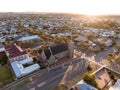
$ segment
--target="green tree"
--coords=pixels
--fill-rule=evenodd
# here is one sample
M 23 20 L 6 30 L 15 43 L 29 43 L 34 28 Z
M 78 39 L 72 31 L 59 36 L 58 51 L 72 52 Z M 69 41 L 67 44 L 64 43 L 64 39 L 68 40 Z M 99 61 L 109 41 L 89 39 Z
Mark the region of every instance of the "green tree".
M 87 66 L 87 70 L 88 72 L 92 70 L 92 68 L 90 64 Z
M 0 64 L 3 65 L 7 64 L 7 60 L 8 60 L 7 56 L 0 56 Z
M 6 41 L 2 43 L 5 45 L 9 45 L 8 41 Z
M 69 38 L 65 36 L 60 36 L 62 37 L 58 37 L 54 38 L 54 42 L 57 43 L 65 43 L 70 42 L 70 39 Z
M 101 21 L 94 22 L 90 22 L 83 24 L 83 25 L 87 27 L 100 28 L 109 29 L 118 27 L 116 25 L 116 21 L 112 20 L 103 20 Z
M 86 50 L 88 50 L 90 46 L 90 44 L 86 42 L 80 42 L 80 45 L 79 45 L 81 49 Z
M 31 52 L 31 49 L 29 48 L 26 50 L 29 52 Z
M 87 73 L 85 73 L 83 77 L 83 79 L 86 83 L 91 85 L 97 88 L 98 88 L 98 85 L 96 81 L 95 80 L 95 76 L 94 75 L 90 75 Z
M 22 48 L 28 48 L 34 45 L 35 44 L 34 41 L 30 40 L 28 41 L 22 42 L 21 45 Z
M 43 25 L 43 29 L 49 29 L 51 27 L 48 25 Z
M 111 63 L 114 58 L 115 58 L 113 54 L 109 54 L 107 57 L 107 58 Z
M 92 32 L 88 33 L 87 34 L 87 38 L 90 39 L 94 38 L 95 37 L 94 33 L 90 33 Z
M 120 45 L 118 44 L 115 46 L 116 50 L 120 52 Z

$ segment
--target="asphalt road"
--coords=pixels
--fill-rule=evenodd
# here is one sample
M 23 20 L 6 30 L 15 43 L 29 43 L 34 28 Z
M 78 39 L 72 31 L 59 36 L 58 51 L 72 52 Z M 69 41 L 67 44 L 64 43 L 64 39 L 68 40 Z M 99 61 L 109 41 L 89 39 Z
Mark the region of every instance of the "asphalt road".
M 51 90 L 50 87 L 51 85 L 49 84 L 55 84 L 51 86 L 55 86 L 54 87 L 58 84 L 56 83 L 51 83 L 54 81 L 55 82 L 59 82 L 60 77 L 62 77 L 62 75 L 58 77 L 55 77 L 58 75 L 66 71 L 67 68 L 58 67 L 55 69 L 51 70 L 45 74 L 39 77 L 37 77 L 37 81 L 35 83 L 31 84 L 25 85 L 16 89 L 17 90 L 29 90 L 33 88 L 35 88 L 35 90 L 37 89 L 40 90 Z M 48 89 L 43 89 L 46 88 Z
M 95 57 L 94 57 L 96 62 L 99 62 L 105 58 L 106 58 L 107 55 L 113 53 L 114 49 L 114 47 L 110 47 L 109 49 L 102 51 L 95 55 Z
M 91 58 L 90 57 L 94 56 L 94 60 L 95 62 L 99 62 L 103 60 L 105 58 L 106 58 L 107 55 L 113 53 L 114 49 L 114 45 L 113 47 L 110 47 L 106 50 L 104 50 L 96 54 L 95 54 L 92 52 L 87 52 L 79 49 L 75 50 L 82 53 L 85 53 L 85 57 Z
M 20 87 L 16 88 L 16 90 L 52 90 L 58 85 L 67 69 L 68 65 L 70 65 L 72 62 L 73 67 L 72 72 L 68 77 L 67 80 L 69 80 L 73 77 L 80 74 L 84 73 L 86 68 L 85 69 L 86 65 L 86 62 L 87 64 L 86 60 L 83 60 L 80 59 L 73 61 L 70 63 L 68 63 L 63 66 L 61 66 L 51 70 L 45 74 L 39 77 L 37 77 L 37 81 L 35 83 L 31 84 L 24 85 Z

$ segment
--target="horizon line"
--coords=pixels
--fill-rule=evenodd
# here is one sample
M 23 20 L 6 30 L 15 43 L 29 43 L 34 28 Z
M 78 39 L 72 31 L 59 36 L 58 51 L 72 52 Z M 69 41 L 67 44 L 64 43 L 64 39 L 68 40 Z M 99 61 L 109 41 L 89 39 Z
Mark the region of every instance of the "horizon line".
M 70 12 L 55 12 L 53 11 L 54 12 L 50 11 L 46 12 L 48 11 L 43 12 L 39 11 L 0 11 L 0 13 L 24 13 L 33 14 L 37 13 L 35 14 L 40 13 L 46 14 L 49 13 L 53 14 L 52 13 L 57 14 L 61 13 L 59 14 L 70 14 L 81 15 L 94 16 L 102 16 L 106 15 L 104 16 L 110 15 L 110 16 L 114 15 L 118 16 L 116 15 L 120 15 L 120 13 L 110 13 L 106 14 L 108 13 L 104 14 L 98 14 L 94 15 L 90 14 L 92 15 L 80 13 Z

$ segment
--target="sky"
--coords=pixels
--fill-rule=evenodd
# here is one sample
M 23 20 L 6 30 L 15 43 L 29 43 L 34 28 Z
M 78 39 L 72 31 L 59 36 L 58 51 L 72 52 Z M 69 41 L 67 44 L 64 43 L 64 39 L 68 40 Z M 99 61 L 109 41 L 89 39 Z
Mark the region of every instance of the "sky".
M 57 12 L 74 13 L 82 14 L 93 15 L 110 14 L 120 14 L 120 0 L 0 0 L 0 12 Z

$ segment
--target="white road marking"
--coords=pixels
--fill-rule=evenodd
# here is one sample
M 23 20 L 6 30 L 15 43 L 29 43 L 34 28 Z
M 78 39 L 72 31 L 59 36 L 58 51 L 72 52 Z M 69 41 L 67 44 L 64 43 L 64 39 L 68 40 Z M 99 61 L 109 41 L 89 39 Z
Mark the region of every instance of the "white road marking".
M 43 82 L 39 84 L 38 87 L 41 87 L 47 83 L 45 82 Z
M 29 90 L 35 90 L 35 87 L 34 87 Z

